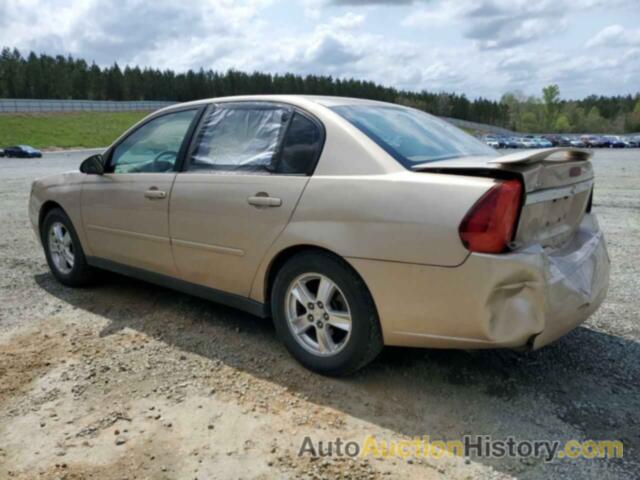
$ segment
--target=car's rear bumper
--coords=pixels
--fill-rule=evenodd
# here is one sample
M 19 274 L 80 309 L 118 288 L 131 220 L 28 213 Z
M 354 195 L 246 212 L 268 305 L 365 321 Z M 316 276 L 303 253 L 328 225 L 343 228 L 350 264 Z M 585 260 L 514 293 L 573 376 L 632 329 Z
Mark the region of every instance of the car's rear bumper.
M 539 246 L 533 246 L 521 251 L 499 255 L 471 254 L 462 265 L 452 268 L 380 261 L 364 259 L 348 259 L 368 285 L 377 307 L 382 326 L 385 343 L 389 345 L 446 348 L 540 347 L 558 338 L 583 322 L 600 306 L 607 292 L 609 275 L 609 260 L 603 236 L 593 215 L 586 215 L 572 241 L 561 249 L 550 252 Z

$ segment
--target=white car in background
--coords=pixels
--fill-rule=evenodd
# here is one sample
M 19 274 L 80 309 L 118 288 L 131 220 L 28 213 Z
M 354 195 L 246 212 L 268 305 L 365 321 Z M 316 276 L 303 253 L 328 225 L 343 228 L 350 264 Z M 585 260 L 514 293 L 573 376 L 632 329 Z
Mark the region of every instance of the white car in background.
M 487 135 L 486 135 L 482 137 L 483 144 L 484 142 L 486 145 L 496 149 L 500 148 L 500 144 L 497 138 L 493 136 Z

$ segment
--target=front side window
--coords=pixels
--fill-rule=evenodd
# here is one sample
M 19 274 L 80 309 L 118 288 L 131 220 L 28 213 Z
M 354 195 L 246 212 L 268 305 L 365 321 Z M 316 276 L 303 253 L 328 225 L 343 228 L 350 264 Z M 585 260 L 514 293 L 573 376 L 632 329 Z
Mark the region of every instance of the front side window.
M 354 125 L 408 169 L 418 164 L 466 156 L 497 156 L 497 152 L 451 124 L 418 110 L 400 106 L 360 105 L 343 105 L 330 108 Z
M 225 105 L 217 106 L 205 116 L 190 159 L 189 171 L 254 171 L 275 172 L 278 156 L 278 150 L 288 120 L 291 114 L 288 108 L 272 105 L 248 104 L 246 105 Z
M 198 110 L 186 110 L 167 114 L 152 120 L 136 130 L 117 146 L 114 150 L 111 158 L 109 170 L 114 173 L 160 173 L 173 171 L 182 144 L 186 134 Z

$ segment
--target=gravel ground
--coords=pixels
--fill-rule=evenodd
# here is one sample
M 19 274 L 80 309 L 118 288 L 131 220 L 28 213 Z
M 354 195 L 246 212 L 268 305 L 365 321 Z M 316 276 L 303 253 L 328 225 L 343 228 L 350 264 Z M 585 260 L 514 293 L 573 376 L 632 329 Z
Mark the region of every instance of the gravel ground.
M 51 277 L 27 219 L 26 207 L 31 179 L 76 167 L 87 152 L 47 154 L 42 160 L 0 159 L 0 370 L 0 478 L 132 479 L 249 478 L 383 478 L 387 476 L 417 478 L 637 478 L 640 467 L 640 297 L 640 150 L 597 151 L 594 162 L 598 176 L 594 204 L 607 238 L 613 264 L 610 294 L 601 309 L 582 327 L 540 351 L 524 355 L 506 351 L 468 352 L 388 348 L 373 364 L 349 379 L 328 379 L 311 373 L 296 365 L 277 340 L 271 323 L 222 306 L 115 275 L 106 275 L 97 287 L 75 290 L 63 287 Z M 305 435 L 317 440 L 363 440 L 367 434 L 394 441 L 428 434 L 432 439 L 460 439 L 465 434 L 492 435 L 494 439 L 623 439 L 625 449 L 623 460 L 569 460 L 446 458 L 440 460 L 319 458 L 297 455 Z

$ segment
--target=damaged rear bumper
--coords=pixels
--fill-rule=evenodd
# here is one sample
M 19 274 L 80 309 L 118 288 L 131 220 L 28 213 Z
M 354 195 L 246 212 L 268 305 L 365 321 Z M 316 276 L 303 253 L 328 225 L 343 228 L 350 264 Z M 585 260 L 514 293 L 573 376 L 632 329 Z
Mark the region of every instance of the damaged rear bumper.
M 545 271 L 547 279 L 545 315 L 546 319 L 544 328 L 534 339 L 532 345 L 535 350 L 555 340 L 576 327 L 594 313 L 604 300 L 608 289 L 610 262 L 603 234 L 599 228 L 594 215 L 587 215 L 570 244 L 558 251 L 548 255 L 542 254 L 546 260 Z
M 389 345 L 441 348 L 450 348 L 541 347 L 560 337 L 586 320 L 604 300 L 608 286 L 610 264 L 603 235 L 593 214 L 585 216 L 573 239 L 560 249 L 549 250 L 536 245 L 513 253 L 499 255 L 471 254 L 463 264 L 453 268 L 386 262 L 364 259 L 348 259 L 368 285 L 378 309 L 385 343 Z

